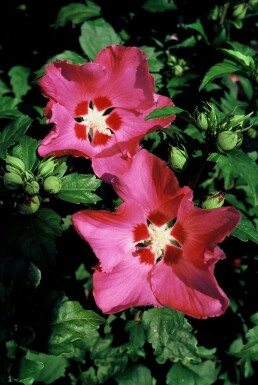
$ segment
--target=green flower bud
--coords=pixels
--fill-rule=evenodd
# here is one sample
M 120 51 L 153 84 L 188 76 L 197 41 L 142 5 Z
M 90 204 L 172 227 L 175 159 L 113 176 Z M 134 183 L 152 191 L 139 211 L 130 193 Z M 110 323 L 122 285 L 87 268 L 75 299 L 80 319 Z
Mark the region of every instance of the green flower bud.
M 55 194 L 59 193 L 62 187 L 62 183 L 61 179 L 56 176 L 50 176 L 46 178 L 43 183 L 43 188 L 45 192 L 51 194 Z
M 4 184 L 7 189 L 13 190 L 17 190 L 23 183 L 23 181 L 20 175 L 19 175 L 15 173 L 9 172 L 5 174 L 4 173 L 3 180 Z
M 188 155 L 186 150 L 185 147 L 181 148 L 181 149 L 177 147 L 171 147 L 170 156 L 169 155 L 169 160 L 171 167 L 174 171 L 180 172 L 185 170 L 188 164 Z
M 214 106 L 212 105 L 210 105 L 211 111 L 210 109 L 209 122 L 210 126 L 213 130 L 217 130 L 216 129 L 218 125 L 218 121 L 216 111 Z
M 6 160 L 6 170 L 10 172 L 13 172 L 21 176 L 22 176 L 22 174 L 25 170 L 25 166 L 24 162 L 20 159 L 16 157 L 9 155 L 7 155 Z
M 34 180 L 33 180 L 26 182 L 24 186 L 24 191 L 31 196 L 37 195 L 39 192 L 40 188 L 39 183 Z
M 199 114 L 197 118 L 197 123 L 200 128 L 204 131 L 206 131 L 208 129 L 209 125 L 208 120 L 205 113 L 203 112 Z
M 209 195 L 208 196 L 205 201 L 202 202 L 201 207 L 205 209 L 213 209 L 221 207 L 224 203 L 225 193 L 221 192 L 217 192 Z
M 44 160 L 39 164 L 37 173 L 37 177 L 38 179 L 42 178 L 43 179 L 51 175 L 54 171 L 56 167 L 56 164 L 53 158 L 48 158 L 50 159 Z
M 233 9 L 233 13 L 232 14 L 235 19 L 240 20 L 244 19 L 245 16 L 247 11 L 248 5 L 247 3 L 242 3 L 244 4 L 239 4 L 235 5 Z
M 177 63 L 174 67 L 174 72 L 175 76 L 182 76 L 182 75 L 184 72 L 184 70 L 182 66 L 178 64 Z
M 219 150 L 224 151 L 229 151 L 239 146 L 242 142 L 242 137 L 240 136 L 239 138 L 239 133 L 231 131 L 222 131 L 224 132 L 220 132 L 217 138 L 216 144 Z
M 40 205 L 40 200 L 38 196 L 36 195 L 32 197 L 25 195 L 24 198 L 24 202 L 20 204 L 19 205 L 18 207 L 20 212 L 23 214 L 27 214 L 29 215 L 34 213 L 39 209 Z

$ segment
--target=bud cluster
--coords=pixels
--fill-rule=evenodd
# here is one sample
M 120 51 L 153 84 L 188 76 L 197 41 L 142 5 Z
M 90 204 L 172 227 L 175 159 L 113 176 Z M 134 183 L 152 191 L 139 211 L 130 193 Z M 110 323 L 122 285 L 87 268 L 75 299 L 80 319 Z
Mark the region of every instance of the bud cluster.
M 6 158 L 5 172 L 3 176 L 3 183 L 5 188 L 12 191 L 12 195 L 15 201 L 15 206 L 17 206 L 19 211 L 24 214 L 33 214 L 38 210 L 42 201 L 48 201 L 50 196 L 59 193 L 62 187 L 62 180 L 56 171 L 57 167 L 57 162 L 52 158 L 43 159 L 39 164 L 35 174 L 30 171 L 26 170 L 26 166 L 23 160 L 16 156 L 10 155 L 8 154 Z
M 240 114 L 234 114 L 234 110 L 230 113 L 225 116 L 222 116 L 221 112 L 218 111 L 215 106 L 211 103 L 206 102 L 203 108 L 203 112 L 195 111 L 196 117 L 196 123 L 200 130 L 204 132 L 207 140 L 215 141 L 217 149 L 222 152 L 230 151 L 238 147 L 242 144 L 243 138 L 243 131 L 251 130 L 249 129 L 253 126 L 251 125 L 245 127 L 245 124 L 252 114 L 252 112 L 246 115 Z
M 168 62 L 167 60 L 168 65 L 172 68 L 173 72 L 174 75 L 179 77 L 183 75 L 185 71 L 187 71 L 189 68 L 186 61 L 185 60 L 181 58 L 177 58 L 177 57 L 168 53 Z

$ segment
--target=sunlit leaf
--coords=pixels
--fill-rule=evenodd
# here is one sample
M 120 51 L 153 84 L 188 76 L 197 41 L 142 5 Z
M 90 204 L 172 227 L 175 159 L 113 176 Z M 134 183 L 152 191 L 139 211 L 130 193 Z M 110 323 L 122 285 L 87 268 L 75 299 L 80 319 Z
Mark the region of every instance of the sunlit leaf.
M 172 366 L 167 375 L 167 385 L 181 384 L 194 385 L 209 385 L 214 384 L 217 379 L 218 370 L 216 369 L 214 361 L 206 361 L 201 363 L 193 365 L 194 364 L 182 365 L 181 363 L 177 363 Z
M 48 326 L 50 329 L 50 334 L 48 342 L 48 354 L 59 355 L 66 353 L 73 352 L 73 342 L 86 337 L 88 332 L 92 330 L 96 330 L 100 324 L 106 322 L 103 318 L 93 311 L 83 309 L 79 302 L 75 301 L 66 301 L 61 303 L 61 305 L 56 308 L 52 318 L 51 322 Z
M 233 236 L 239 239 L 244 242 L 251 241 L 252 241 L 258 244 L 258 232 L 251 221 L 246 217 L 242 216 L 242 217 L 238 225 L 231 234 Z
M 96 178 L 95 175 L 87 175 L 75 173 L 62 177 L 62 188 L 60 192 L 57 196 L 60 199 L 73 203 L 77 204 L 81 203 L 86 204 L 97 204 L 95 203 L 101 199 L 93 192 L 101 185 L 101 180 Z
M 200 91 L 205 88 L 207 84 L 208 84 L 217 78 L 234 73 L 240 70 L 240 68 L 236 65 L 232 63 L 224 62 L 222 63 L 218 63 L 211 67 L 205 75 L 203 79 L 199 88 L 199 92 Z
M 97 19 L 84 22 L 81 27 L 81 36 L 79 37 L 79 41 L 82 49 L 91 61 L 96 57 L 97 53 L 105 47 L 112 44 L 121 44 L 121 38 L 117 35 L 112 26 L 103 19 L 99 18 Z
M 31 87 L 29 83 L 29 77 L 31 73 L 31 70 L 27 67 L 17 65 L 13 67 L 9 70 L 8 74 L 10 78 L 10 83 L 12 86 L 13 92 L 16 98 L 20 99 L 27 94 L 27 93 L 31 88 Z
M 157 361 L 160 363 L 164 363 L 167 359 L 174 360 L 184 360 L 186 359 L 196 361 L 200 361 L 197 352 L 197 340 L 191 333 L 191 327 L 184 318 L 183 314 L 166 307 L 147 310 L 144 312 L 142 320 L 144 329 L 145 329 L 147 340 L 152 346 L 155 351 Z
M 55 22 L 55 26 L 56 28 L 65 26 L 68 22 L 70 22 L 74 24 L 79 24 L 93 17 L 99 16 L 100 14 L 100 7 L 93 2 L 91 1 L 87 1 L 87 5 L 80 3 L 72 3 L 68 5 L 61 8 L 57 16 L 57 18 Z

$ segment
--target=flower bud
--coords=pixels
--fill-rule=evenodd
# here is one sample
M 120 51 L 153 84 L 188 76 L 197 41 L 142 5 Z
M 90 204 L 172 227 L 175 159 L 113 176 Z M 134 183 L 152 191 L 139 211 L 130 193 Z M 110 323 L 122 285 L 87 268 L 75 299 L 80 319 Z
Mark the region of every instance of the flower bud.
M 209 125 L 208 120 L 205 113 L 203 112 L 199 114 L 197 118 L 197 123 L 200 128 L 204 131 L 206 131 L 208 129 Z
M 38 194 L 40 189 L 39 183 L 34 180 L 33 180 L 26 182 L 24 186 L 24 190 L 28 195 L 33 196 Z
M 182 66 L 178 64 L 177 63 L 174 67 L 174 72 L 175 76 L 182 76 L 182 75 L 184 72 L 184 70 Z
M 181 149 L 177 147 L 171 147 L 170 156 L 169 155 L 169 160 L 171 167 L 174 171 L 180 172 L 185 170 L 188 164 L 188 155 L 186 150 L 185 147 L 181 148 Z
M 224 201 L 225 193 L 221 192 L 217 192 L 209 195 L 208 196 L 205 201 L 202 202 L 201 207 L 205 209 L 213 209 L 221 207 L 224 203 Z
M 4 173 L 3 180 L 4 184 L 7 189 L 13 190 L 17 190 L 23 183 L 23 181 L 20 175 L 19 175 L 15 173 L 9 172 L 5 174 Z
M 56 176 L 50 176 L 46 178 L 43 183 L 43 188 L 46 193 L 52 194 L 56 194 L 60 192 L 62 185 L 61 179 Z
M 217 139 L 216 144 L 219 150 L 224 151 L 228 151 L 232 150 L 237 147 L 242 143 L 242 135 L 239 133 L 231 131 L 223 131 L 219 133 Z
M 24 202 L 22 203 L 18 206 L 19 210 L 22 214 L 29 214 L 29 215 L 34 213 L 39 209 L 40 205 L 40 200 L 38 196 L 36 195 L 32 197 L 25 195 L 24 198 Z
M 22 174 L 25 170 L 25 166 L 24 162 L 20 159 L 16 157 L 9 155 L 7 155 L 6 160 L 6 169 L 7 171 L 15 173 L 21 176 L 22 176 Z
M 38 179 L 41 178 L 43 179 L 49 176 L 54 172 L 56 165 L 55 160 L 54 162 L 53 158 L 48 158 L 50 159 L 44 160 L 39 164 L 37 173 L 37 177 Z
M 233 9 L 233 13 L 232 14 L 235 19 L 240 20 L 244 19 L 245 16 L 247 11 L 248 5 L 247 3 L 242 3 L 244 4 L 239 4 L 235 5 Z

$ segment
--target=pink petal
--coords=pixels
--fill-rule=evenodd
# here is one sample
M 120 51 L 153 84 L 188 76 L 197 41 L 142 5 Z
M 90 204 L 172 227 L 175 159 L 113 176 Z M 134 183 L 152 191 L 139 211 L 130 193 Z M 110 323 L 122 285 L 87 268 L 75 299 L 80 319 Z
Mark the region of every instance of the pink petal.
M 133 199 L 140 203 L 144 208 L 147 214 L 159 209 L 164 203 L 169 202 L 171 211 L 171 201 L 174 200 L 174 207 L 172 211 L 176 214 L 181 198 L 190 190 L 188 187 L 180 188 L 176 177 L 172 171 L 161 159 L 145 150 L 143 149 L 134 155 L 130 169 L 119 178 L 115 178 L 112 184 L 119 197 L 124 200 Z
M 171 232 L 171 233 L 182 247 L 187 258 L 197 265 L 198 264 L 202 265 L 204 252 L 205 250 L 209 250 L 213 253 L 215 246 L 226 238 L 237 225 L 240 219 L 240 213 L 233 207 L 225 207 L 209 210 L 199 208 L 194 206 L 190 196 L 185 196 L 181 203 L 178 214 L 176 223 Z
M 141 223 L 147 223 L 141 206 L 136 201 L 128 201 L 127 203 L 121 204 L 116 212 L 87 210 L 83 210 L 77 213 L 72 216 L 72 223 L 79 235 L 89 243 L 100 262 L 102 271 L 107 272 L 112 271 L 112 269 L 124 259 L 130 257 L 134 258 L 136 243 L 134 237 L 134 228 Z
M 200 269 L 194 265 L 183 256 L 175 262 L 169 265 L 162 261 L 155 265 L 151 275 L 151 286 L 154 294 L 158 301 L 163 305 L 168 306 L 176 310 L 195 318 L 205 318 L 222 315 L 229 306 L 229 302 L 226 295 L 219 286 L 213 274 L 214 264 L 204 269 Z
M 114 267 L 112 271 L 106 273 L 97 268 L 93 275 L 93 285 L 94 289 L 93 293 L 97 306 L 101 309 L 103 313 L 114 313 L 119 312 L 131 307 L 142 306 L 147 306 L 151 305 L 156 306 L 161 306 L 153 294 L 150 287 L 150 272 L 153 266 L 151 264 L 141 263 L 137 257 L 125 258 L 121 262 Z
M 101 92 L 107 96 L 112 95 L 113 106 L 128 109 L 142 108 L 145 109 L 151 106 L 153 102 L 154 81 L 149 71 L 146 53 L 135 47 L 128 47 L 116 45 L 112 45 L 102 50 L 97 56 L 94 62 L 104 66 L 108 74 L 109 80 Z
M 47 155 L 60 156 L 70 154 L 76 156 L 83 156 L 91 158 L 94 154 L 94 150 L 89 140 L 85 125 L 77 123 L 76 122 L 66 108 L 59 104 L 54 104 L 52 107 L 52 115 L 49 121 L 55 123 L 54 127 L 50 132 L 41 142 L 38 148 L 39 155 L 43 157 Z
M 99 89 L 101 89 L 107 78 L 106 69 L 102 65 L 95 63 L 87 63 L 82 65 L 74 64 L 64 61 L 56 61 L 46 66 L 46 74 L 40 79 L 38 83 L 44 96 L 62 105 L 73 114 L 78 104 L 82 102 L 91 100 Z

